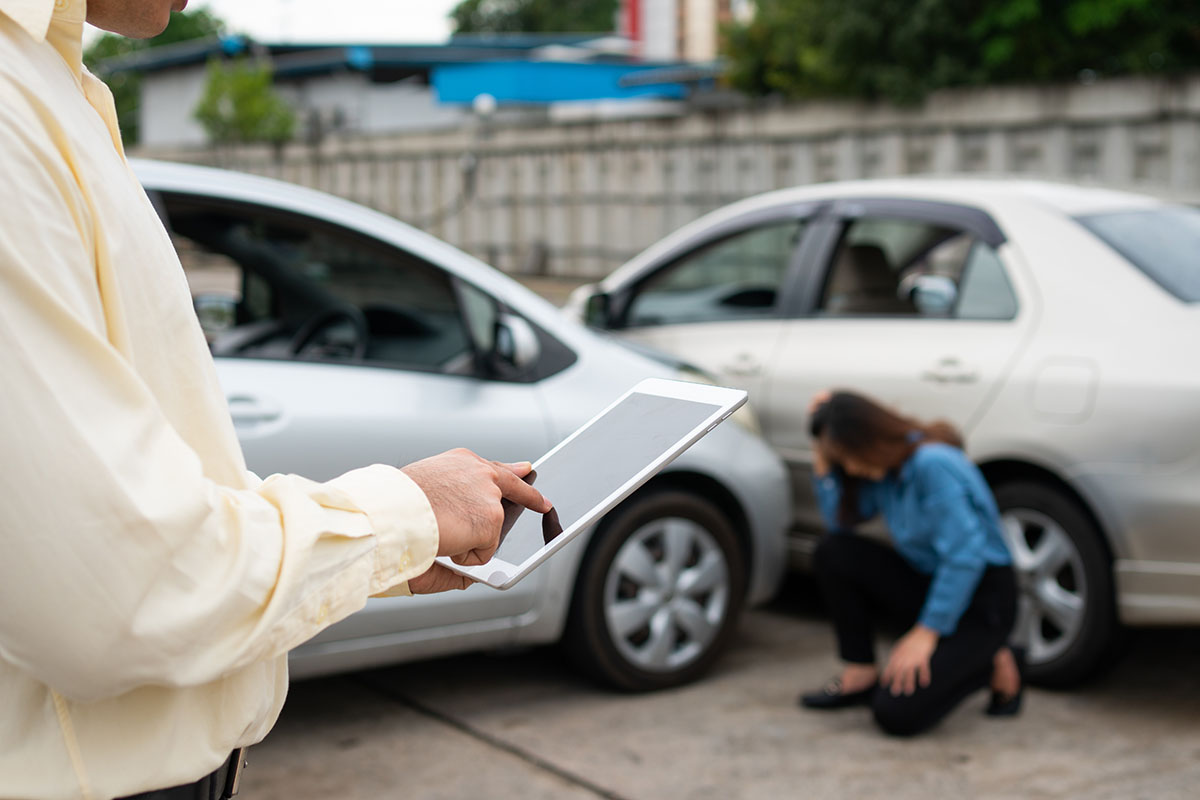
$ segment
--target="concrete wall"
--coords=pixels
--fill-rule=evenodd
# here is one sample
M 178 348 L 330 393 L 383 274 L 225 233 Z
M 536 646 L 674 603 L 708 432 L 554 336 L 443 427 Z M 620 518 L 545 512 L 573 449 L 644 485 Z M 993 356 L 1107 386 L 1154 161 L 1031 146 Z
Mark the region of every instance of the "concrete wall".
M 506 270 L 589 278 L 603 275 L 668 232 L 718 206 L 764 190 L 820 181 L 925 173 L 998 173 L 1107 184 L 1200 202 L 1200 76 L 1171 81 L 1127 80 L 1090 85 L 941 92 L 920 109 L 831 102 L 722 111 L 696 110 L 670 118 L 551 125 L 544 120 L 484 129 L 473 123 L 443 133 L 333 139 L 317 151 L 299 145 L 288 148 L 279 161 L 267 149 L 142 151 L 148 155 L 215 164 L 283 178 L 346 196 L 420 226 Z M 464 165 L 477 164 L 473 191 L 466 191 Z

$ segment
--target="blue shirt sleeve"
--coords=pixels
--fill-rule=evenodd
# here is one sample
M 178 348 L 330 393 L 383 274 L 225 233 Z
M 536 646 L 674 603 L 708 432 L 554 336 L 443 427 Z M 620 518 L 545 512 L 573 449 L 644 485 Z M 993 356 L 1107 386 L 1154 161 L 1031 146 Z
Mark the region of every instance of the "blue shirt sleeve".
M 840 476 L 834 471 L 822 477 L 814 476 L 813 483 L 819 509 L 827 529 L 831 532 L 845 530 L 847 526 L 843 525 L 838 517 L 842 493 L 842 484 Z M 859 517 L 852 522 L 862 522 L 870 519 L 878 513 L 878 504 L 875 494 L 875 484 L 863 480 L 859 485 Z
M 937 563 L 920 617 L 919 622 L 945 636 L 954 633 L 962 615 L 970 603 L 987 566 L 985 554 L 987 537 L 983 524 L 971 501 L 966 483 L 945 464 L 929 464 L 923 471 L 922 480 L 926 493 L 920 503 L 921 512 L 932 522 L 933 530 L 932 546 L 937 556 Z

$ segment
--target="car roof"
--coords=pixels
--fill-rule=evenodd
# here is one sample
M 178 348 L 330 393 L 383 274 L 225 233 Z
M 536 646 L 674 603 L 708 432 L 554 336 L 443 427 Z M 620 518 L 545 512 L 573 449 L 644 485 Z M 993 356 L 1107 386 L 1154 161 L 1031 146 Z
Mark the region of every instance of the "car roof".
M 742 201 L 748 206 L 784 204 L 794 202 L 809 202 L 850 197 L 908 198 L 972 204 L 984 208 L 1003 202 L 1022 202 L 1039 205 L 1065 215 L 1073 215 L 1157 204 L 1162 202 L 1150 196 L 1095 186 L 1003 177 L 947 176 L 857 180 L 805 185 L 768 192 Z
M 583 337 L 590 334 L 580 325 L 571 323 L 555 306 L 500 271 L 452 245 L 384 213 L 330 194 L 287 182 L 245 173 L 198 165 L 142 159 L 130 159 L 134 172 L 148 191 L 178 192 L 275 207 L 342 225 L 404 249 L 432 264 L 451 271 L 527 315 L 539 325 L 552 331 L 566 343 L 579 346 Z
M 829 182 L 780 189 L 752 196 L 717 209 L 667 235 L 604 278 L 599 285 L 608 290 L 614 289 L 709 229 L 755 213 L 783 207 L 809 205 L 846 199 L 907 199 L 962 204 L 993 213 L 1017 205 L 1036 208 L 1055 217 L 1070 216 L 1160 205 L 1164 201 L 1145 195 L 1094 186 L 996 176 L 911 177 Z

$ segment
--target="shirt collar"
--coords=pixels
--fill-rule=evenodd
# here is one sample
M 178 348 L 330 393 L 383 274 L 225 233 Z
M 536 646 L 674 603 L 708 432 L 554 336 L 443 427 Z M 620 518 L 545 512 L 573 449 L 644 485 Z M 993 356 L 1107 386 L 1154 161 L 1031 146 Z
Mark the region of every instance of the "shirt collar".
M 0 13 L 10 18 L 39 43 L 45 40 L 50 29 L 52 21 L 59 20 L 65 23 L 82 24 L 86 16 L 86 0 L 0 0 Z

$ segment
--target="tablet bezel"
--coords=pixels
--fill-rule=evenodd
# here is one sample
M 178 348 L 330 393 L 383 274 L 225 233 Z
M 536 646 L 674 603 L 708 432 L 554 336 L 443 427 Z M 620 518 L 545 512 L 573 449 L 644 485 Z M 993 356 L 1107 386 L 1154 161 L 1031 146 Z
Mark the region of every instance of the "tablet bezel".
M 495 558 L 484 565 L 460 566 L 447 557 L 436 558 L 437 562 L 456 572 L 497 589 L 508 589 L 590 527 L 745 403 L 748 396 L 746 391 L 719 386 L 656 378 L 640 381 L 540 458 L 532 465 L 535 470 L 550 457 L 566 447 L 591 426 L 633 395 L 643 394 L 715 406 L 712 413 L 678 439 L 663 453 L 648 463 L 548 544 L 544 545 L 518 565 Z M 497 560 L 512 572 L 500 569 Z

